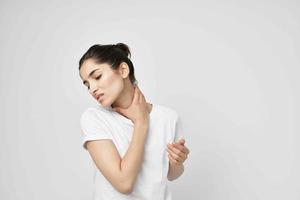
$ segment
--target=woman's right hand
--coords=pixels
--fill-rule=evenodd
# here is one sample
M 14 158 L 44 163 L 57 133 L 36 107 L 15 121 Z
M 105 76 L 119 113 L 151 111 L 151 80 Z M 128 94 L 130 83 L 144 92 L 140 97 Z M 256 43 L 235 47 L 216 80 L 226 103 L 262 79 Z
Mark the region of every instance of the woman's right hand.
M 130 119 L 134 124 L 139 123 L 145 124 L 148 125 L 149 121 L 149 114 L 147 106 L 147 103 L 143 94 L 140 90 L 136 84 L 134 87 L 134 95 L 133 100 L 131 104 L 128 108 L 124 109 L 124 108 L 117 107 L 111 108 L 115 111 Z

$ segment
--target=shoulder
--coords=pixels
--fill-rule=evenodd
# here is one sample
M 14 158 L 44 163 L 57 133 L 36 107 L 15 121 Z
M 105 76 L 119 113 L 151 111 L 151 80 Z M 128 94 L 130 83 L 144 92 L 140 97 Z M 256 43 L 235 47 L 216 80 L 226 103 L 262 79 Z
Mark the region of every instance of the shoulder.
M 159 113 L 160 111 L 160 114 L 163 114 L 168 116 L 175 120 L 179 117 L 178 113 L 174 108 L 167 106 L 159 104 L 157 104 L 155 105 Z
M 97 108 L 93 107 L 89 107 L 87 108 L 82 112 L 81 117 L 82 118 L 95 116 L 99 111 L 98 112 Z
M 98 107 L 89 107 L 85 109 L 82 113 L 80 117 L 81 122 L 83 120 L 94 119 L 101 118 L 101 116 L 103 116 L 107 115 L 109 111 L 105 110 L 104 108 Z

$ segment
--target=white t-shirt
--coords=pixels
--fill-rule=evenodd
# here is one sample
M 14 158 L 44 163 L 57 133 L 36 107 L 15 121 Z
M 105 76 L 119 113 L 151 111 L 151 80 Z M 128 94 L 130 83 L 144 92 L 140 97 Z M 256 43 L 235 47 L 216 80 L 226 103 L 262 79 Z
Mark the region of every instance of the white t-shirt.
M 168 153 L 166 149 L 168 143 L 178 140 L 183 137 L 182 128 L 182 124 L 178 113 L 174 110 L 165 106 L 156 104 L 152 104 L 152 109 L 149 115 L 149 126 L 147 139 L 145 144 L 144 159 L 135 183 L 134 188 L 132 193 L 128 195 L 118 192 L 113 186 L 102 174 L 95 164 L 93 164 L 95 172 L 94 181 L 94 200 L 171 200 L 172 196 L 167 184 L 168 182 L 167 176 L 169 165 Z M 131 141 L 134 129 L 134 125 L 132 121 L 124 116 L 112 110 L 111 105 L 108 109 L 97 104 L 97 107 L 89 107 L 83 112 L 80 119 L 80 123 L 83 137 L 82 144 L 86 151 L 86 141 L 104 139 L 111 139 L 114 143 L 121 157 L 125 155 Z

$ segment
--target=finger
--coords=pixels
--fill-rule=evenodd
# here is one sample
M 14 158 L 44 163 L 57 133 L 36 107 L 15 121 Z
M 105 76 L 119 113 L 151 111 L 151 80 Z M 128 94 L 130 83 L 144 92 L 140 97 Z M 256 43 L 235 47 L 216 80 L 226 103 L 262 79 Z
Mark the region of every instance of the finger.
M 146 103 L 145 96 L 144 97 L 143 93 L 139 93 L 141 94 L 140 103 Z
M 175 145 L 175 146 L 180 149 L 186 154 L 189 154 L 190 151 L 189 150 L 186 146 L 182 145 L 178 142 L 173 144 Z
M 175 153 L 175 154 L 179 156 L 179 158 L 183 161 L 187 158 L 187 154 L 177 149 L 172 149 L 171 151 Z
M 142 100 L 143 96 L 143 95 L 139 89 L 139 103 L 142 103 L 143 98 Z
M 174 143 L 174 146 L 176 146 L 176 148 L 179 148 L 185 153 L 188 154 L 190 153 L 190 151 L 186 146 L 178 144 L 179 143 Z M 180 147 L 180 146 L 181 146 L 182 147 Z
M 171 155 L 168 155 L 169 160 L 172 165 L 175 165 L 173 164 L 178 165 L 179 162 L 173 158 L 172 157 Z
M 182 145 L 177 143 L 172 143 L 174 144 L 170 146 L 172 146 L 184 153 L 187 153 L 186 150 L 185 146 Z
M 189 150 L 188 148 L 184 146 L 184 151 L 186 155 L 188 155 L 190 151 Z
M 133 102 L 136 103 L 139 101 L 139 92 L 138 87 L 136 84 L 135 88 Z
M 176 159 L 176 160 L 181 162 L 185 160 L 185 159 L 186 158 L 182 157 L 171 150 L 169 149 L 167 149 L 168 153 L 175 159 Z
M 137 91 L 138 95 L 137 102 L 141 102 L 141 95 L 142 95 L 140 90 L 138 86 L 137 87 Z
M 171 163 L 171 164 L 180 165 L 181 163 L 175 159 L 169 154 L 168 157 Z
M 168 149 L 169 148 L 175 153 L 185 160 L 186 158 L 187 160 L 188 152 L 188 151 L 186 147 L 183 147 L 182 149 L 182 145 L 178 146 L 180 147 L 178 148 L 173 145 L 168 145 Z
M 185 146 L 185 150 L 188 155 L 190 152 L 190 150 L 186 147 Z
M 143 103 L 144 99 L 144 96 L 140 89 L 139 90 L 139 103 Z

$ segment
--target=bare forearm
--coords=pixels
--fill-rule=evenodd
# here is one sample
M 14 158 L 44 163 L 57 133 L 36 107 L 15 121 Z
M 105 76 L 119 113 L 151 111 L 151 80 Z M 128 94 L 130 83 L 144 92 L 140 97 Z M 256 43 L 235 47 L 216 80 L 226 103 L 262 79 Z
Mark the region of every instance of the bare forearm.
M 148 127 L 147 123 L 138 123 L 134 125 L 134 130 L 132 139 L 127 151 L 122 160 L 121 165 L 121 170 L 125 175 L 127 180 L 130 187 L 133 187 L 135 181 L 141 167 L 143 161 L 144 153 L 144 148 L 147 136 Z
M 170 163 L 169 161 L 169 169 L 167 177 L 169 181 L 172 181 L 176 179 L 180 176 L 181 176 L 184 171 L 184 166 L 183 164 L 179 165 L 175 165 L 171 164 Z

